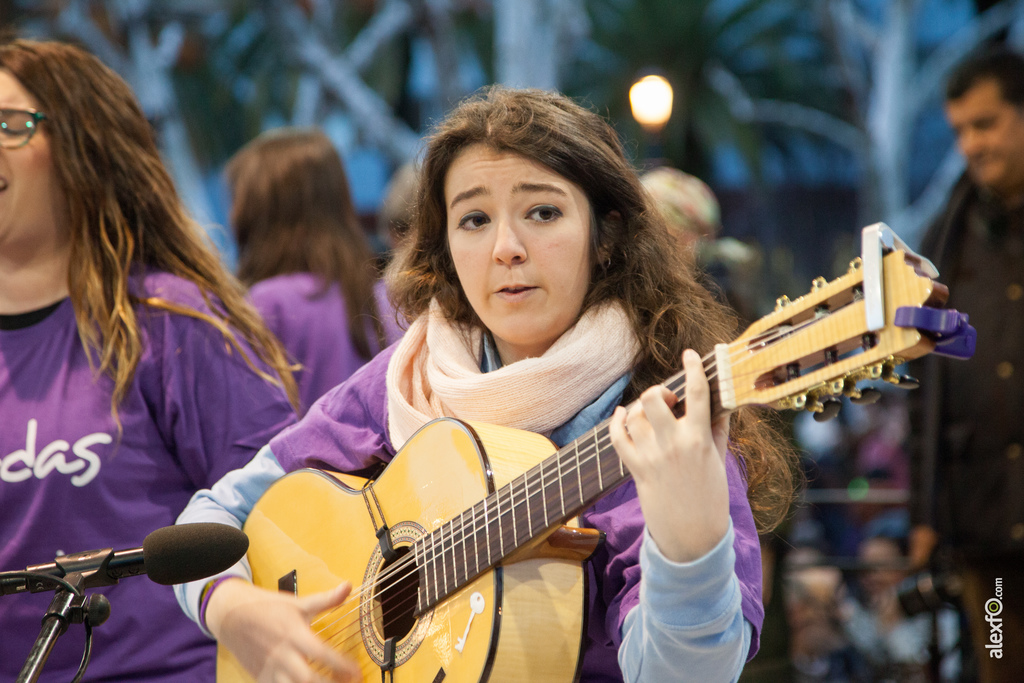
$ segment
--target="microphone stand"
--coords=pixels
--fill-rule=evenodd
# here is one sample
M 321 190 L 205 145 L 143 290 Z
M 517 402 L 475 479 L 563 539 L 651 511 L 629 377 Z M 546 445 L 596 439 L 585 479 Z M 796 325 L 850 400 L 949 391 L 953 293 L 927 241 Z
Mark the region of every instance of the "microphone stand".
M 42 628 L 17 679 L 17 683 L 33 683 L 38 680 L 44 665 L 58 637 L 66 631 L 73 609 L 82 607 L 85 597 L 82 591 L 84 584 L 84 577 L 76 572 L 63 578 L 75 591 L 70 591 L 63 585 L 59 585 L 42 621 Z
M 40 632 L 15 683 L 36 683 L 58 637 L 66 632 L 69 623 L 83 623 L 86 630 L 85 650 L 77 673 L 72 683 L 79 681 L 84 674 L 91 656 L 92 626 L 97 626 L 106 621 L 110 613 L 110 601 L 101 594 L 87 597 L 84 593 L 86 574 L 73 572 L 61 578 L 25 572 L 35 578 L 51 581 L 57 585 L 54 596 L 44 615 Z M 20 573 L 8 572 L 3 575 L 8 578 Z
M 222 571 L 243 557 L 248 546 L 248 539 L 240 529 L 216 523 L 196 523 L 158 529 L 147 536 L 142 548 L 118 551 L 109 548 L 64 555 L 49 563 L 29 566 L 23 571 L 0 572 L 0 595 L 43 592 L 55 587 L 55 594 L 44 616 L 41 630 L 15 683 L 36 683 L 58 637 L 66 631 L 69 623 L 84 623 L 86 637 L 82 661 L 72 683 L 77 683 L 83 677 L 91 655 L 92 627 L 103 624 L 110 615 L 110 602 L 102 593 L 86 597 L 85 589 L 117 585 L 121 578 L 146 574 L 155 582 L 169 585 L 197 580 Z M 149 555 L 154 565 L 147 570 L 144 554 Z M 229 556 L 213 549 L 227 546 Z M 198 546 L 199 556 L 192 546 Z

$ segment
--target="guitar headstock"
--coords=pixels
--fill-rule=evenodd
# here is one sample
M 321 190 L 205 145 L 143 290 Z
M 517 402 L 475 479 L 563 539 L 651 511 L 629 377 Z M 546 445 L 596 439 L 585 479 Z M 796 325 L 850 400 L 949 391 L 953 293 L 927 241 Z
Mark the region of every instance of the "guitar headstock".
M 753 324 L 732 343 L 717 346 L 715 352 L 721 406 L 729 409 L 745 405 L 770 405 L 781 409 L 810 410 L 827 419 L 839 410 L 838 396 L 844 395 L 855 401 L 867 398 L 856 385 L 863 380 L 881 380 L 898 384 L 901 380 L 894 368 L 905 362 L 933 352 L 967 358 L 974 353 L 974 329 L 967 324 L 967 316 L 941 307 L 949 296 L 946 287 L 933 279 L 938 275 L 931 263 L 913 252 L 883 224 L 864 228 L 863 255 L 852 262 L 846 274 L 830 282 L 818 277 L 809 293 L 793 301 L 780 297 L 773 312 Z

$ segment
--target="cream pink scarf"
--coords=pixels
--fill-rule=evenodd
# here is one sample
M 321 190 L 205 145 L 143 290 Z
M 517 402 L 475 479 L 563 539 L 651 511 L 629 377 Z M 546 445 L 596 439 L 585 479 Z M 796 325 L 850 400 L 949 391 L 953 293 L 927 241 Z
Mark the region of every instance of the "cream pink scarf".
M 457 327 L 444 319 L 436 302 L 432 302 L 429 311 L 411 323 L 389 363 L 386 378 L 389 433 L 396 450 L 429 420 L 445 416 L 500 425 L 547 434 L 594 401 L 615 380 L 631 368 L 638 345 L 626 315 L 618 303 L 592 308 L 541 357 L 525 359 L 487 373 L 481 373 L 482 330 Z

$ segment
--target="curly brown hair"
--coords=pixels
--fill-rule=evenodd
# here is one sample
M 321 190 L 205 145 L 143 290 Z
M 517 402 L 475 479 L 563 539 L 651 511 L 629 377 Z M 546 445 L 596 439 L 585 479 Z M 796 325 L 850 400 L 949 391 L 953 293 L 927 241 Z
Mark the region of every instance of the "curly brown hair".
M 678 372 L 682 351 L 690 347 L 705 355 L 717 344 L 735 337 L 738 324 L 735 315 L 703 286 L 693 268 L 687 265 L 626 157 L 616 131 L 600 116 L 558 93 L 493 86 L 464 101 L 441 122 L 428 141 L 424 156 L 411 235 L 401 246 L 386 274 L 393 302 L 410 321 L 425 311 L 434 298 L 450 321 L 481 325 L 461 288 L 448 247 L 444 181 L 453 162 L 469 146 L 483 144 L 500 153 L 510 153 L 538 162 L 578 186 L 590 201 L 592 266 L 590 287 L 580 313 L 601 302 L 619 301 L 627 313 L 640 346 L 624 401 L 634 400 L 644 389 Z M 779 430 L 777 417 L 762 408 L 749 407 L 738 410 L 732 420 L 731 443 L 745 465 L 750 503 L 760 530 L 769 531 L 784 519 L 794 496 L 798 475 L 795 452 Z
M 205 239 L 202 229 L 188 216 L 160 156 L 152 130 L 127 83 L 95 57 L 74 45 L 53 41 L 14 40 L 0 46 L 0 67 L 14 76 L 47 113 L 45 128 L 70 228 L 71 250 L 68 285 L 82 344 L 97 355 L 97 372 L 109 375 L 114 381 L 110 412 L 117 418 L 117 408 L 127 393 L 142 354 L 143 338 L 134 303 L 201 319 L 214 326 L 255 371 L 267 381 L 284 387 L 293 406 L 298 406 L 297 390 L 283 349 L 244 297 L 244 287 L 227 271 Z M 153 297 L 139 300 L 129 292 L 129 278 L 139 267 L 165 271 L 194 283 L 201 291 L 210 313 Z M 239 335 L 274 373 L 268 373 L 256 365 L 239 343 Z

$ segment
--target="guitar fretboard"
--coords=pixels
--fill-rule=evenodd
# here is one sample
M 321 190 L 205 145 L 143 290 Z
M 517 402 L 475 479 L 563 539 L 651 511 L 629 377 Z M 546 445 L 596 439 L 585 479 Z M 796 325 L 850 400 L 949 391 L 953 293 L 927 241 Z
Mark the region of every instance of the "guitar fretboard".
M 627 479 L 629 475 L 611 443 L 607 420 L 572 442 L 414 544 L 413 548 L 419 573 L 418 613 L 438 603 L 483 572 L 495 566 L 516 550 L 547 531 L 579 514 Z M 682 410 L 685 387 L 685 373 L 679 373 L 664 383 L 678 397 L 677 412 Z M 711 380 L 713 412 L 720 410 L 717 381 Z
M 589 506 L 629 476 L 611 445 L 607 425 L 603 424 L 527 471 L 414 544 L 420 572 L 419 611 L 429 609 L 476 576 L 496 565 L 505 557 L 554 526 L 562 523 Z

